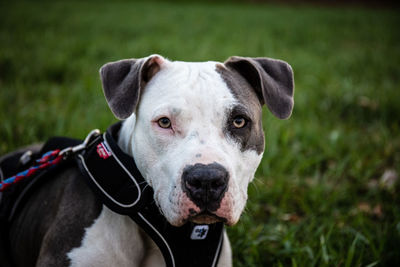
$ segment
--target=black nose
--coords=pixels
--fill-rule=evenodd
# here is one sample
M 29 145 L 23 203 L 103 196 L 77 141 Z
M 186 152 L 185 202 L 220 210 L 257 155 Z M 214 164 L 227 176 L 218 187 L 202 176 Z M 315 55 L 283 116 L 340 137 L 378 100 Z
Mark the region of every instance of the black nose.
M 214 211 L 218 209 L 222 198 L 227 188 L 229 175 L 226 169 L 221 165 L 217 163 L 208 164 L 208 165 L 198 163 L 194 165 L 186 166 L 183 171 L 182 178 L 182 187 L 189 197 L 199 208 Z

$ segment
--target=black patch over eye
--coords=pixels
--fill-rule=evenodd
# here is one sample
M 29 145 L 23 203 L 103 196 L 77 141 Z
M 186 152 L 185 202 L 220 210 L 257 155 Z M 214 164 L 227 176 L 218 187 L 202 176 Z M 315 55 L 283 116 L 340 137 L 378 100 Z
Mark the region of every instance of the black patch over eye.
M 171 127 L 171 123 L 170 119 L 167 118 L 167 117 L 163 117 L 158 120 L 158 124 L 161 128 L 165 128 L 166 129 Z
M 253 113 L 246 107 L 242 105 L 237 105 L 232 108 L 227 118 L 225 126 L 223 130 L 225 135 L 240 145 L 241 151 L 248 150 L 256 150 L 258 154 L 263 151 L 264 143 L 264 136 L 262 131 L 261 120 L 258 118 L 258 114 Z M 261 110 L 258 111 L 261 113 Z M 261 117 L 260 113 L 259 117 Z

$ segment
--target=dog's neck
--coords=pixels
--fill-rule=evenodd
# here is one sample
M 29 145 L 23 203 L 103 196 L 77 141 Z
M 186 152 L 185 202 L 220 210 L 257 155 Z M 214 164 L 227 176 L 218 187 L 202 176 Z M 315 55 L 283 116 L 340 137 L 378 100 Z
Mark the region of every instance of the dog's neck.
M 133 139 L 133 130 L 135 126 L 136 121 L 136 117 L 134 113 L 130 117 L 123 122 L 119 133 L 117 142 L 122 151 L 129 155 L 133 157 L 133 144 L 134 146 Z

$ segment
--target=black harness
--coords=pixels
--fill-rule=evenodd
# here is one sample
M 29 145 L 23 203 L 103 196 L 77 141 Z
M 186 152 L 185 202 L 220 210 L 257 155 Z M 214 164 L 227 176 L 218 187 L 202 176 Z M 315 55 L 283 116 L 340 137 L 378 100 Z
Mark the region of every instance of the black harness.
M 200 267 L 217 265 L 222 247 L 224 228 L 223 223 L 218 223 L 207 225 L 200 225 L 189 222 L 180 227 L 173 227 L 160 212 L 153 198 L 153 190 L 145 180 L 137 168 L 134 159 L 119 148 L 116 142 L 121 125 L 121 122 L 113 125 L 103 134 L 96 134 L 92 137 L 85 140 L 84 145 L 79 145 L 65 149 L 66 159 L 73 155 L 82 173 L 92 190 L 105 206 L 117 213 L 128 216 L 138 224 L 152 239 L 161 251 L 167 266 L 172 267 L 189 266 Z M 52 146 L 57 147 L 57 142 L 52 141 Z M 14 206 L 11 210 L 18 210 Z

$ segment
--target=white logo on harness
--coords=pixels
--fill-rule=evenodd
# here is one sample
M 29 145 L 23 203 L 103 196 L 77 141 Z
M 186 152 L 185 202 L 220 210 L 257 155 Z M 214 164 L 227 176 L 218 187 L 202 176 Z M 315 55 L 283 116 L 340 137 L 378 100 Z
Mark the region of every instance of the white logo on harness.
M 112 155 L 112 152 L 111 151 L 103 141 L 102 143 L 98 144 L 97 147 L 97 153 L 101 158 L 106 159 Z
M 193 229 L 191 236 L 191 239 L 194 240 L 202 240 L 206 238 L 208 233 L 209 227 L 208 225 L 196 225 Z

